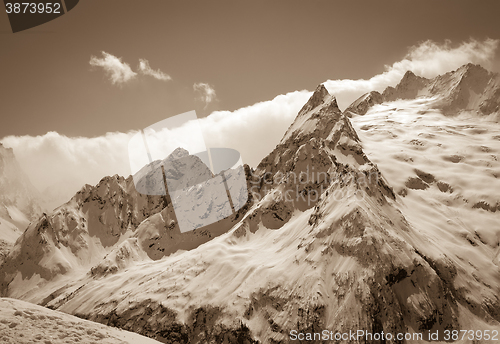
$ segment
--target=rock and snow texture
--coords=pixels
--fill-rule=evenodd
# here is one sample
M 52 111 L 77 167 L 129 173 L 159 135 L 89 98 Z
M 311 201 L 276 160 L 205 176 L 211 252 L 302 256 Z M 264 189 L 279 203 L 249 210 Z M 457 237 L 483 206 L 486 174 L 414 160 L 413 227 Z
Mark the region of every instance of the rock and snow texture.
M 140 170 L 133 176 L 135 183 L 136 189 L 139 193 L 151 195 L 166 195 L 162 167 L 164 172 L 168 190 L 169 193 L 189 187 L 203 182 L 212 178 L 212 173 L 205 163 L 198 157 L 190 154 L 184 149 L 178 148 L 162 161 L 157 160 L 147 165 Z
M 31 344 L 35 343 L 50 344 L 58 344 L 81 343 L 88 344 L 92 343 L 113 344 L 154 344 L 159 342 L 134 333 L 115 328 L 113 328 L 78 318 L 74 316 L 51 310 L 19 300 L 6 298 L 0 298 L 0 342 L 3 344 Z
M 383 161 L 384 150 L 381 143 L 373 149 L 366 147 L 392 134 L 383 128 L 369 136 L 370 124 L 356 121 L 371 117 L 373 108 L 363 117 L 355 116 L 353 124 L 337 107 L 335 99 L 321 85 L 303 108 L 278 145 L 251 174 L 249 182 L 254 201 L 231 230 L 188 251 L 169 251 L 170 255 L 144 256 L 145 241 L 159 253 L 173 241 L 178 244 L 183 242 L 168 234 L 169 218 L 168 207 L 144 220 L 131 237 L 120 244 L 92 272 L 61 286 L 56 292 L 42 287 L 37 290 L 38 296 L 49 307 L 106 324 L 137 332 L 166 343 L 257 343 L 288 342 L 291 329 L 309 333 L 321 329 L 336 331 L 363 330 L 387 333 L 452 329 L 499 329 L 500 287 L 498 232 L 495 228 L 495 217 L 500 213 L 471 206 L 467 208 L 484 221 L 484 228 L 472 227 L 448 205 L 458 190 L 469 188 L 428 167 L 429 162 L 421 151 L 429 138 L 406 138 L 403 131 L 422 115 L 420 105 L 405 104 L 401 113 L 415 111 L 415 118 L 401 116 L 401 121 L 393 124 L 392 132 L 403 137 L 401 147 L 407 147 L 400 160 L 417 161 L 417 156 L 408 156 L 412 151 L 421 154 L 418 164 L 403 170 L 430 187 L 418 189 L 419 182 L 409 182 L 390 170 L 392 160 Z M 435 128 L 443 131 L 442 144 L 459 149 L 445 131 L 452 130 L 439 121 Z M 467 155 L 444 152 L 451 162 L 442 158 L 444 168 L 456 167 L 455 154 L 470 159 Z M 484 189 L 486 194 L 476 198 L 492 205 L 495 194 Z M 482 154 L 495 155 L 497 148 L 488 141 Z M 421 192 L 432 192 L 434 199 L 420 203 Z M 386 179 L 370 160 L 371 155 L 380 166 Z M 497 136 L 495 130 L 481 137 Z M 382 112 L 376 122 L 389 115 Z M 496 165 L 488 167 L 495 173 Z
M 387 87 L 381 95 L 375 91 L 364 95 L 349 106 L 345 111 L 349 116 L 353 114 L 364 115 L 371 106 L 400 99 L 434 98 L 433 108 L 439 109 L 446 115 L 456 115 L 462 112 L 481 117 L 488 117 L 497 121 L 500 119 L 500 75 L 488 71 L 481 66 L 468 63 L 456 70 L 436 77 L 432 79 L 427 79 L 416 75 L 409 70 L 396 87 Z
M 10 251 L 0 269 L 0 292 L 5 296 L 18 298 L 42 304 L 47 296 L 38 290 L 56 292 L 63 286 L 69 285 L 76 279 L 89 272 L 93 276 L 113 273 L 139 261 L 152 259 L 156 260 L 180 250 L 189 250 L 225 232 L 235 224 L 248 207 L 244 204 L 239 211 L 221 220 L 193 231 L 181 233 L 173 207 L 169 197 L 156 195 L 145 195 L 137 192 L 132 176 L 126 179 L 117 175 L 110 177 L 105 177 L 95 186 L 86 185 L 67 203 L 57 208 L 52 212 L 41 216 L 38 221 L 32 222 Z M 187 166 L 174 166 L 166 170 L 167 177 L 178 183 L 179 187 L 184 187 L 192 183 L 182 172 Z M 188 194 L 191 198 L 183 203 L 190 205 L 196 202 L 211 206 L 210 197 L 199 192 L 195 188 Z M 231 182 L 232 173 L 241 173 L 245 181 L 248 167 L 229 171 L 228 185 L 238 198 L 240 185 Z M 186 168 L 193 167 L 189 163 Z
M 384 96 L 377 91 L 373 91 L 363 95 L 353 102 L 349 107 L 344 110 L 344 112 L 348 117 L 352 117 L 353 114 L 364 115 L 368 110 L 368 109 L 374 105 L 382 103 L 384 100 Z
M 16 243 L 0 268 L 1 292 L 5 295 L 18 298 L 24 295 L 25 299 L 30 300 L 25 294 L 31 292 L 33 286 L 50 281 L 61 275 L 77 273 L 81 270 L 87 270 L 94 264 L 98 263 L 110 249 L 131 235 L 131 229 L 135 229 L 143 220 L 163 209 L 165 205 L 164 198 L 157 196 L 142 196 L 135 191 L 131 177 L 125 180 L 122 176 L 104 177 L 96 187 L 86 185 L 67 203 L 48 214 L 43 214 L 38 221 L 32 222 Z

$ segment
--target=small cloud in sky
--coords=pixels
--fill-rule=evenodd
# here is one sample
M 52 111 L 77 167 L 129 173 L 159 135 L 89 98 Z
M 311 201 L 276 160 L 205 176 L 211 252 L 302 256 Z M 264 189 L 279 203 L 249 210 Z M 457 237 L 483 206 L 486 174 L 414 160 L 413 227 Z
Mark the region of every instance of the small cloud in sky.
M 135 73 L 130 67 L 128 63 L 122 62 L 122 59 L 102 51 L 102 57 L 91 56 L 91 58 L 89 62 L 91 66 L 102 67 L 110 80 L 112 84 L 123 84 L 136 77 L 137 73 Z
M 158 70 L 154 70 L 150 67 L 149 62 L 148 60 L 144 59 L 139 59 L 139 72 L 144 75 L 148 75 L 153 77 L 158 80 L 167 81 L 172 80 L 172 78 L 168 75 L 163 72 L 159 69 Z
M 208 104 L 216 100 L 216 94 L 215 90 L 212 86 L 207 83 L 206 83 L 198 82 L 200 83 L 195 83 L 193 86 L 194 91 L 198 93 L 199 95 L 198 99 L 204 102 L 205 104 L 205 109 L 208 105 Z

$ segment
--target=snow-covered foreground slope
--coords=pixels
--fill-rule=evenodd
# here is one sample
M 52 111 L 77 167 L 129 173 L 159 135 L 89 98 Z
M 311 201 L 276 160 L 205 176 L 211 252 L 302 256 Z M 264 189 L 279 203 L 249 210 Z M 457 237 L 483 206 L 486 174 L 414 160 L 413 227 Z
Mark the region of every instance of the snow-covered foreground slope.
M 34 343 L 55 344 L 83 343 L 86 344 L 94 343 L 111 344 L 149 344 L 160 343 L 152 339 L 130 332 L 81 319 L 71 315 L 52 310 L 19 300 L 6 298 L 0 298 L 0 342 L 3 344 L 30 344 Z

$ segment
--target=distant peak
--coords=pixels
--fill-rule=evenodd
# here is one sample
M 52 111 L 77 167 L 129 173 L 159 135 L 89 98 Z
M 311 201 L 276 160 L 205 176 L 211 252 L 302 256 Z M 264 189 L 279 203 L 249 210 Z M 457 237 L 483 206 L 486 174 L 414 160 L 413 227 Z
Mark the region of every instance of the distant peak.
M 186 149 L 179 147 L 178 147 L 165 159 L 168 160 L 168 161 L 177 159 L 182 158 L 189 155 L 189 153 Z
M 7 154 L 8 156 L 12 156 L 12 157 L 14 156 L 13 151 L 13 149 L 5 146 L 1 143 L 0 144 L 0 152 L 3 152 L 3 154 Z
M 419 76 L 414 73 L 413 71 L 409 70 L 404 74 L 404 75 L 401 81 L 407 80 L 424 79 L 426 78 L 424 78 Z
M 411 77 L 416 77 L 416 75 L 410 70 L 408 70 L 404 75 L 404 77 L 408 78 Z
M 487 74 L 489 73 L 485 68 L 480 65 L 471 63 L 469 63 L 460 67 L 456 72 L 458 72 L 462 71 L 464 74 L 469 73 L 478 73 Z
M 466 69 L 473 69 L 477 68 L 484 69 L 483 67 L 477 64 L 474 64 L 470 62 L 466 64 L 459 68 Z
M 360 115 L 365 115 L 369 108 L 376 104 L 381 104 L 384 100 L 384 96 L 376 91 L 372 91 L 364 94 L 352 103 L 346 108 L 344 112 L 348 117 L 352 117 L 352 113 Z

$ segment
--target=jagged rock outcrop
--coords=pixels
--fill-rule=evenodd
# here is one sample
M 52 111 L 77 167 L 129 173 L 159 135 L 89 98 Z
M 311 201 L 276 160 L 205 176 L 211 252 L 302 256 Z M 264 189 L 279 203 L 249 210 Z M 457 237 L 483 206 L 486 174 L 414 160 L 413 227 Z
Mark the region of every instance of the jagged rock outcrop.
M 398 99 L 412 99 L 418 96 L 420 90 L 426 86 L 429 81 L 428 79 L 416 75 L 411 71 L 407 71 L 399 83 L 395 88 L 391 87 L 387 87 L 382 94 L 385 101 L 392 101 Z
M 349 117 L 352 117 L 354 113 L 354 115 L 365 115 L 368 109 L 377 104 L 381 104 L 384 100 L 384 96 L 376 91 L 372 91 L 365 94 L 360 97 L 352 103 L 349 107 L 344 110 L 344 114 Z

